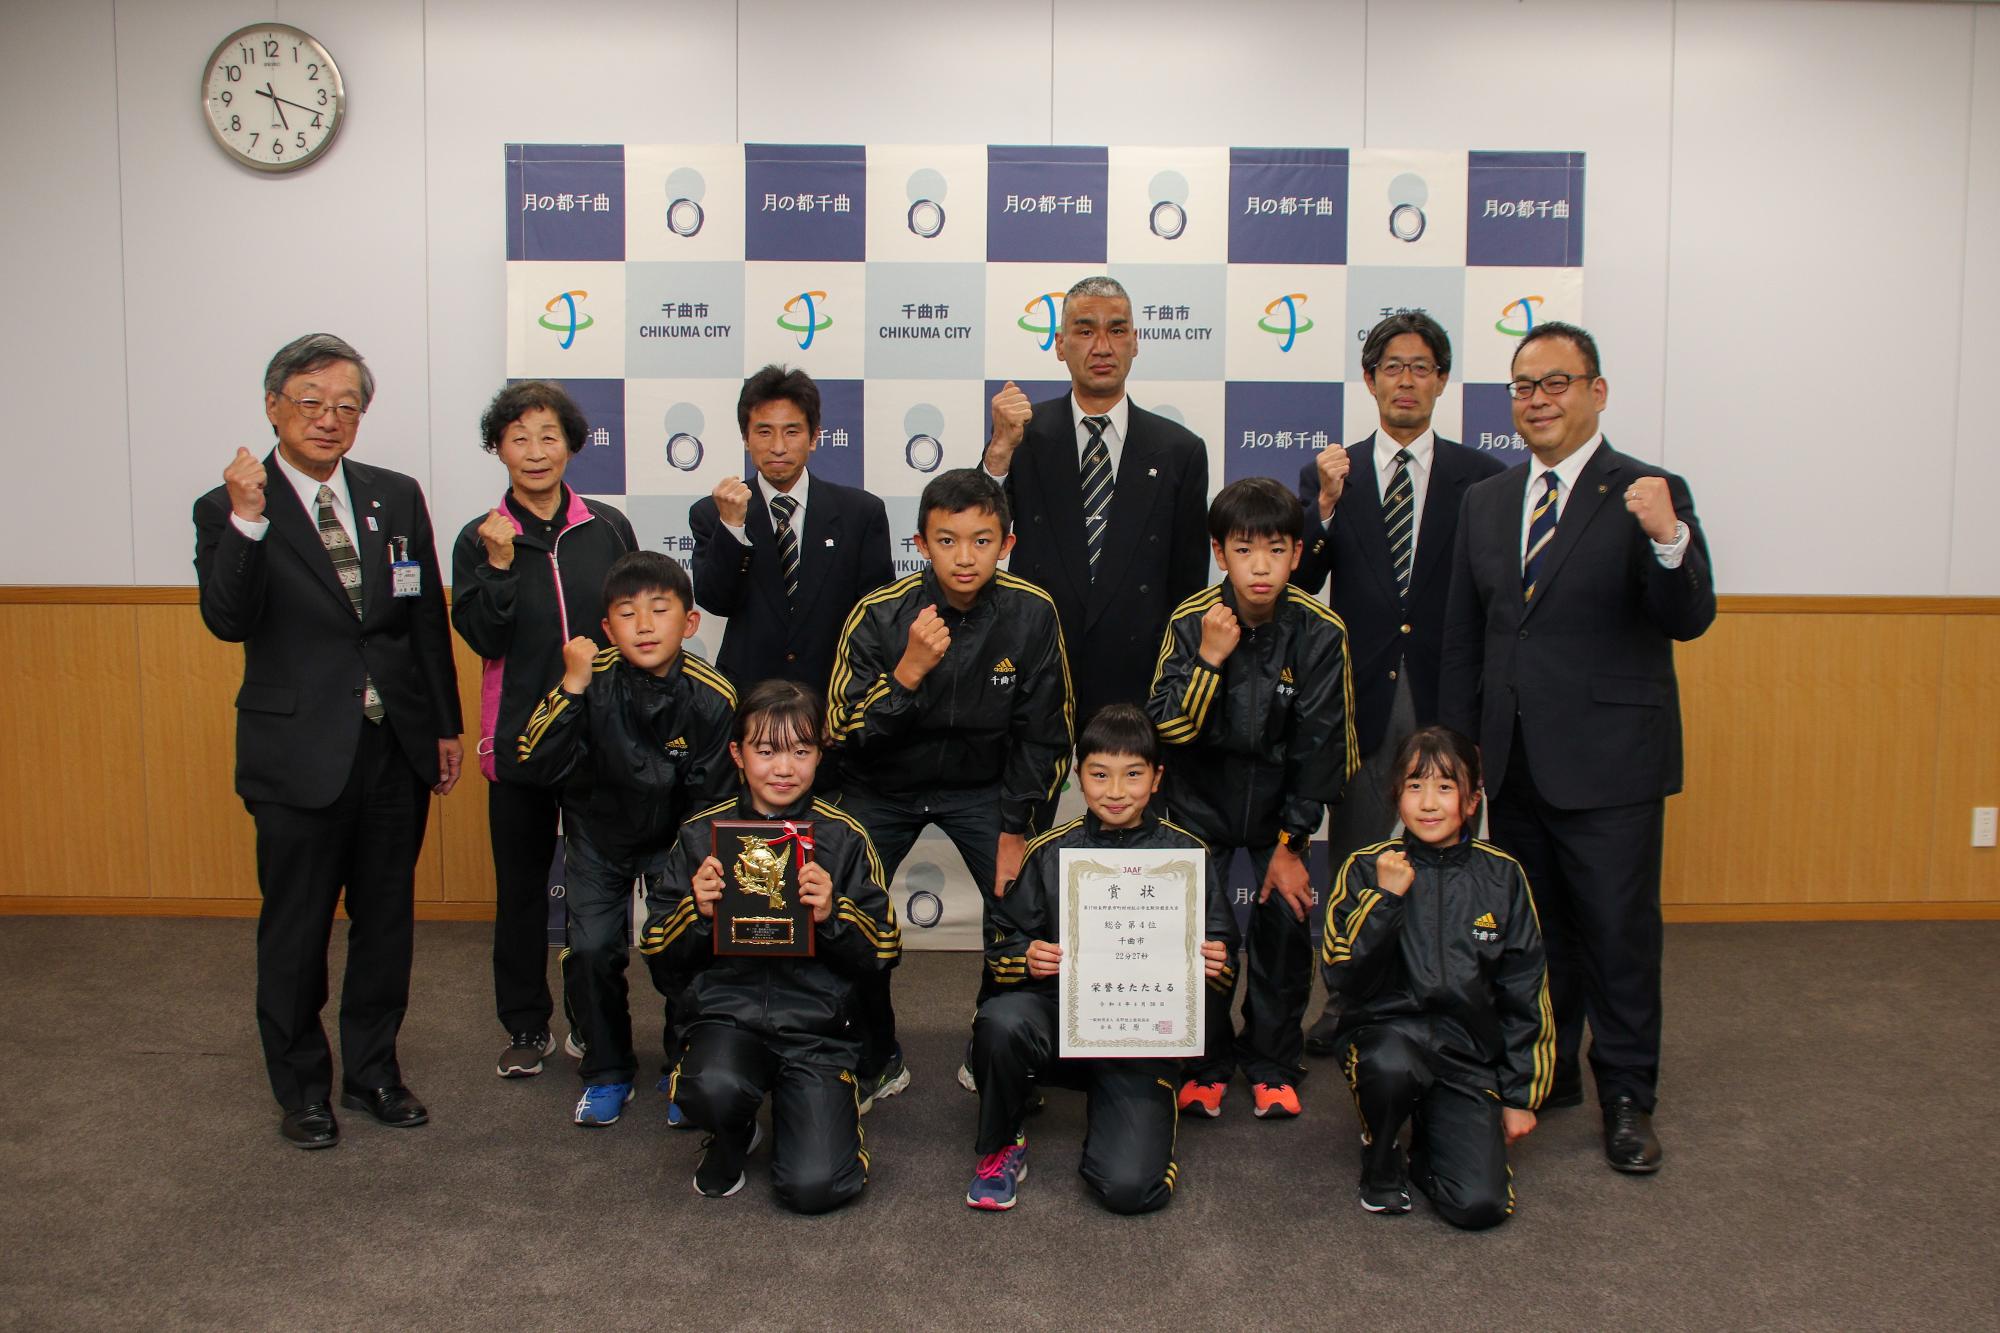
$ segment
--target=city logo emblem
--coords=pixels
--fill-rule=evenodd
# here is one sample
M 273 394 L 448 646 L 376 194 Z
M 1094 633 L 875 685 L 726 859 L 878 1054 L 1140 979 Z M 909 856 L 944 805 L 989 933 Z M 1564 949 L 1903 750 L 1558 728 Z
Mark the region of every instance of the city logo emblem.
M 1397 175 L 1389 184 L 1388 197 L 1392 207 L 1388 217 L 1388 228 L 1392 236 L 1406 243 L 1414 243 L 1423 235 L 1426 225 L 1423 207 L 1428 201 L 1428 185 L 1422 176 L 1408 172 Z
M 1502 307 L 1501 318 L 1494 326 L 1498 332 L 1513 337 L 1523 337 L 1534 328 L 1535 312 L 1544 302 L 1544 298 L 1538 295 L 1522 296 Z M 1518 327 L 1512 324 L 1509 317 L 1518 309 L 1520 314 Z
M 1065 293 L 1058 291 L 1038 295 L 1023 306 L 1023 314 L 1017 321 L 1017 327 L 1040 338 L 1040 350 L 1046 351 L 1052 349 L 1060 324 L 1059 303 L 1064 299 Z M 1045 322 L 1039 325 L 1029 322 L 1039 313 Z
M 912 470 L 922 474 L 934 473 L 941 465 L 945 454 L 941 439 L 945 429 L 943 411 L 930 403 L 920 403 L 912 406 L 905 414 L 904 425 L 906 435 L 905 462 Z
M 1282 341 L 1278 350 L 1282 353 L 1291 351 L 1298 335 L 1314 328 L 1314 321 L 1303 315 L 1299 307 L 1309 299 L 1304 293 L 1290 293 L 1274 299 L 1264 309 L 1264 317 L 1259 320 L 1257 327 L 1262 331 L 1281 337 Z
M 565 351 L 572 346 L 578 333 L 593 326 L 594 318 L 588 314 L 579 312 L 577 302 L 588 297 L 587 291 L 573 290 L 557 294 L 545 304 L 545 314 L 537 321 L 540 327 L 563 335 L 559 347 Z
M 776 321 L 779 327 L 789 332 L 801 335 L 797 344 L 801 350 L 810 349 L 817 332 L 831 326 L 832 320 L 820 312 L 815 303 L 827 299 L 827 292 L 820 290 L 808 290 L 797 294 L 785 303 L 784 309 Z
M 1149 228 L 1154 235 L 1168 241 L 1177 240 L 1184 232 L 1187 225 L 1186 205 L 1189 191 L 1187 179 L 1178 171 L 1166 170 L 1155 175 L 1149 185 L 1149 193 L 1155 201 L 1149 215 Z
M 665 455 L 669 465 L 679 471 L 692 472 L 701 466 L 706 450 L 700 435 L 705 428 L 705 417 L 699 408 L 689 403 L 679 403 L 670 408 L 664 416 L 663 425 L 666 434 Z
M 696 236 L 703 226 L 705 215 L 700 202 L 705 194 L 705 180 L 699 171 L 687 166 L 675 170 L 667 176 L 664 187 L 668 203 L 665 216 L 666 227 L 674 234 L 686 238 Z
M 946 219 L 941 200 L 947 195 L 947 182 L 941 172 L 931 168 L 923 168 L 911 174 L 906 185 L 907 196 L 911 201 L 906 217 L 906 224 L 912 233 L 923 239 L 933 239 L 943 231 Z

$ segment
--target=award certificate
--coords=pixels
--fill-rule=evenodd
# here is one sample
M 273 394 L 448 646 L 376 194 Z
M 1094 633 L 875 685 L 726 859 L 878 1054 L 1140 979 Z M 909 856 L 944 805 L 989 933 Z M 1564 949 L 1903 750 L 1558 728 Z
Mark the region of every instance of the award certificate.
M 1205 855 L 1197 849 L 1117 849 L 1065 848 L 1059 852 L 1062 967 L 1059 985 L 1059 1057 L 1063 1058 L 1199 1056 L 1204 1042 L 1204 966 L 1200 951 L 1205 925 Z

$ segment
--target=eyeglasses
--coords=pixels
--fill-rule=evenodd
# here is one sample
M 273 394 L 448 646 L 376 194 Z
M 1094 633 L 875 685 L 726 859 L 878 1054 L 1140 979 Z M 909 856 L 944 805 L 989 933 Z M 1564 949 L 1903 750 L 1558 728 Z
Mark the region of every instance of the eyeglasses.
M 1421 381 L 1430 379 L 1438 369 L 1433 363 L 1425 361 L 1411 361 L 1391 360 L 1380 363 L 1375 373 L 1378 377 L 1399 378 L 1406 372 L 1415 379 Z
M 1535 379 L 1517 379 L 1509 383 L 1507 387 L 1513 399 L 1524 401 L 1532 397 L 1538 388 L 1550 397 L 1562 396 L 1575 382 L 1590 383 L 1598 377 L 1558 372 Z
M 330 403 L 315 399 L 295 399 L 279 390 L 277 395 L 289 402 L 308 420 L 319 420 L 329 409 L 333 412 L 338 422 L 343 425 L 354 425 L 366 409 L 358 405 L 347 403 Z

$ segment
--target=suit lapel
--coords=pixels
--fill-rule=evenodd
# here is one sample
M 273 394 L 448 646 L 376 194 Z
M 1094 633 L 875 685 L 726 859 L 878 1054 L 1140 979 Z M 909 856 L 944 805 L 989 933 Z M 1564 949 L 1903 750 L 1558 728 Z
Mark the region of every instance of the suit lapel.
M 1337 508 L 1338 521 L 1349 523 L 1356 529 L 1357 544 L 1385 596 L 1393 603 L 1399 597 L 1383 519 L 1380 483 L 1375 461 L 1375 435 L 1371 435 L 1350 450 L 1350 465 L 1347 484 Z M 1336 590 L 1329 588 L 1328 601 L 1332 601 Z
M 1578 477 L 1573 492 L 1564 503 L 1555 533 L 1549 544 L 1544 565 L 1538 575 L 1538 591 L 1534 602 L 1526 608 L 1524 619 L 1547 601 L 1564 562 L 1580 541 L 1582 533 L 1603 505 L 1618 469 L 1607 441 L 1601 443 Z
M 293 547 L 299 558 L 337 600 L 342 611 L 352 614 L 351 603 L 332 565 L 331 560 L 319 535 L 316 518 L 306 510 L 289 478 L 281 474 L 275 449 L 265 460 L 268 481 L 266 487 L 266 514 L 274 531 Z
M 1082 505 L 1080 463 L 1072 417 L 1070 396 L 1052 402 L 1050 412 L 1036 424 L 1038 452 L 1036 474 L 1060 566 L 1070 580 L 1079 602 L 1088 602 L 1092 584 L 1089 578 Z
M 1458 508 L 1465 488 L 1466 478 L 1458 469 L 1454 457 L 1444 450 L 1442 441 L 1434 442 L 1432 468 L 1418 533 L 1418 542 L 1412 578 L 1411 597 L 1414 602 L 1431 577 L 1448 565 Z
M 810 502 L 806 510 L 804 531 L 800 535 L 800 582 L 797 604 L 801 608 L 813 605 L 826 575 L 828 565 L 836 558 L 841 532 L 841 514 L 829 483 L 815 481 Z M 802 617 L 794 617 L 792 623 L 795 628 L 804 621 Z
M 1146 518 L 1152 511 L 1161 486 L 1158 471 L 1161 452 L 1142 422 L 1140 410 L 1134 404 L 1128 412 L 1128 438 L 1124 441 L 1114 483 L 1102 555 L 1096 581 L 1088 581 L 1087 625 L 1103 613 L 1119 590 L 1137 553 L 1139 534 L 1144 531 Z M 1082 532 L 1080 493 L 1077 502 L 1079 515 L 1077 532 Z
M 749 537 L 753 551 L 760 549 L 769 552 L 769 559 L 753 559 L 751 572 L 755 585 L 771 605 L 781 622 L 789 623 L 790 606 L 785 593 L 774 525 L 758 478 L 753 474 L 748 480 L 752 493 L 752 502 L 747 507 L 744 532 Z M 802 578 L 806 561 L 802 550 L 801 558 Z

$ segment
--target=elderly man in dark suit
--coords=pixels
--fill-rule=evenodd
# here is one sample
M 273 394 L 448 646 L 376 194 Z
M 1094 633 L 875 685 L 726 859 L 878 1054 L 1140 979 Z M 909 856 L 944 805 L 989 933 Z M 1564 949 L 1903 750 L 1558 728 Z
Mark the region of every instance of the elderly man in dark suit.
M 1327 851 L 1335 874 L 1355 849 L 1390 837 L 1398 819 L 1388 788 L 1389 769 L 1400 746 L 1417 728 L 1437 722 L 1439 667 L 1452 551 L 1461 499 L 1469 486 L 1505 470 L 1500 460 L 1434 434 L 1431 417 L 1452 371 L 1452 349 L 1444 328 L 1422 311 L 1387 316 L 1370 330 L 1361 352 L 1364 384 L 1378 403 L 1380 429 L 1352 447 L 1330 445 L 1300 471 L 1299 490 L 1306 517 L 1302 559 L 1291 581 L 1315 593 L 1331 572 L 1328 600 L 1346 627 L 1353 671 L 1354 723 L 1362 764 L 1329 816 Z M 1340 1009 L 1331 1001 L 1305 1043 L 1314 1054 L 1330 1054 Z
M 341 1003 L 342 1103 L 394 1128 L 424 1124 L 428 1112 L 403 1082 L 395 1042 L 407 1005 L 411 961 L 414 872 L 432 793 L 446 794 L 456 782 L 462 760 L 460 706 L 430 518 L 418 483 L 403 474 L 346 461 L 375 386 L 359 352 L 333 335 L 313 333 L 282 347 L 266 368 L 264 404 L 278 447 L 262 460 L 240 447 L 218 486 L 195 503 L 196 564 L 203 621 L 218 638 L 245 644 L 245 671 L 238 697 L 236 788 L 255 820 L 262 909 L 257 934 L 257 1009 L 261 1040 L 285 1138 L 301 1148 L 332 1147 L 340 1136 L 332 1108 L 332 1055 L 319 1015 L 327 997 L 326 950 L 342 890 L 351 924 Z
M 983 468 L 1007 486 L 1017 537 L 1009 570 L 1047 590 L 1056 604 L 1070 658 L 1079 725 L 1106 702 L 1144 703 L 1170 611 L 1205 585 L 1208 565 L 1207 456 L 1203 442 L 1184 427 L 1132 404 L 1124 387 L 1139 346 L 1130 298 L 1118 282 L 1103 276 L 1080 280 L 1066 295 L 1054 349 L 1073 381 L 1070 395 L 1033 405 L 1011 381 L 993 398 L 992 433 L 984 451 Z
M 1533 328 L 1516 350 L 1510 387 L 1516 424 L 1532 460 L 1469 490 L 1461 513 L 1446 624 L 1439 706 L 1444 723 L 1478 739 L 1483 753 L 1493 841 L 1521 862 L 1531 884 L 1546 944 L 1557 1041 L 1553 1087 L 1545 1107 L 1581 1103 L 1579 1052 L 1586 1017 L 1607 1159 L 1620 1172 L 1656 1171 L 1663 1153 L 1652 1124 L 1660 1055 L 1662 930 L 1660 890 L 1665 798 L 1682 787 L 1682 737 L 1672 643 L 1699 637 L 1715 619 L 1716 601 L 1708 550 L 1684 480 L 1612 449 L 1598 427 L 1609 394 L 1593 338 L 1576 326 L 1552 321 Z
M 894 579 L 885 507 L 876 495 L 813 476 L 808 465 L 820 432 L 821 400 L 817 384 L 803 371 L 769 364 L 744 381 L 737 417 L 754 472 L 750 482 L 732 475 L 689 509 L 689 522 L 694 541 L 692 575 L 697 603 L 728 621 L 716 663 L 741 693 L 765 678 L 786 678 L 825 691 L 843 621 L 862 595 Z

